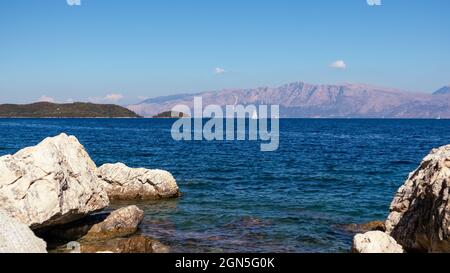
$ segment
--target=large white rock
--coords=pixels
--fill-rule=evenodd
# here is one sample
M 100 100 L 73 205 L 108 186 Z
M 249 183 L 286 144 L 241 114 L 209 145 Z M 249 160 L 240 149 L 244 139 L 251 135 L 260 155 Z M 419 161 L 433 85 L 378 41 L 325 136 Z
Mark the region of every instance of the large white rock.
M 371 231 L 364 234 L 357 234 L 354 238 L 352 251 L 355 253 L 403 253 L 404 251 L 402 247 L 391 237 L 385 233 L 380 231 Z
M 14 155 L 7 155 L 0 158 L 0 207 L 6 211 L 8 215 L 19 220 L 34 229 L 52 225 L 68 223 L 91 213 L 102 209 L 108 206 L 109 200 L 103 187 L 96 174 L 96 166 L 83 147 L 74 136 L 61 135 L 51 138 L 47 138 L 37 145 L 21 150 Z
M 9 216 L 8 216 L 6 212 L 0 209 L 0 253 L 46 253 L 46 243 L 41 239 L 35 236 L 32 230 L 28 226 Z
M 169 172 L 161 170 L 151 170 L 143 168 L 130 168 L 120 162 L 116 164 L 105 164 L 98 168 L 98 175 L 103 181 L 109 197 L 111 199 L 127 200 L 140 199 L 156 199 L 176 197 L 179 196 L 179 189 L 173 176 Z
M 434 150 L 427 156 L 423 160 L 418 169 L 411 173 L 403 186 L 398 191 L 390 207 L 390 214 L 386 222 L 387 232 L 394 238 L 407 250 L 429 252 L 450 252 L 450 201 L 449 197 L 450 189 L 450 145 Z

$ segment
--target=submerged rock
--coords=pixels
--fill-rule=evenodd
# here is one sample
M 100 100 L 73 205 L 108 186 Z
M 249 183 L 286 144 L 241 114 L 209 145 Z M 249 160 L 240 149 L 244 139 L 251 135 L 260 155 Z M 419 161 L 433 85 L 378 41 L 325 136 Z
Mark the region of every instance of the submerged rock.
M 87 233 L 83 238 L 84 240 L 103 239 L 112 238 L 125 236 L 133 234 L 137 231 L 139 225 L 142 221 L 144 217 L 144 212 L 136 206 L 132 205 L 134 206 L 130 206 L 116 210 L 110 213 L 105 220 L 92 226 Z
M 357 234 L 354 238 L 353 243 L 352 252 L 357 253 L 404 253 L 402 246 L 397 243 L 394 239 L 385 233 L 380 231 L 371 231 L 364 234 Z
M 256 217 L 252 216 L 244 216 L 225 225 L 226 228 L 242 230 L 243 228 L 247 229 L 251 229 L 264 227 L 273 225 L 273 222 L 269 220 L 260 219 Z
M 71 222 L 108 206 L 109 202 L 106 192 L 96 174 L 96 166 L 82 146 L 75 137 L 62 134 L 52 138 L 47 138 L 37 145 L 23 149 L 13 155 L 0 156 L 0 207 L 4 209 L 8 215 L 19 220 L 34 229 Z
M 43 231 L 42 236 L 55 243 L 62 241 L 87 241 L 104 240 L 127 236 L 135 234 L 144 216 L 144 212 L 136 206 L 130 206 L 118 209 L 110 213 L 102 213 L 91 215 L 72 223 L 60 226 L 54 227 L 47 231 Z
M 0 253 L 46 253 L 46 243 L 41 239 L 35 236 L 33 232 L 28 226 L 9 216 L 2 210 L 0 210 Z
M 109 198 L 119 200 L 126 200 L 141 199 L 146 200 L 167 198 L 178 197 L 180 193 L 176 182 L 173 176 L 169 172 L 161 170 L 151 170 L 143 168 L 130 168 L 120 162 L 116 164 L 106 164 L 98 168 L 98 176 L 103 181 L 108 194 Z
M 154 239 L 149 237 L 137 235 L 127 238 L 117 238 L 109 240 L 101 241 L 96 241 L 80 242 L 77 250 L 73 251 L 70 246 L 62 246 L 54 252 L 96 253 L 167 253 L 171 250 L 169 247 Z
M 449 197 L 450 189 L 450 145 L 434 150 L 427 156 L 423 160 L 418 169 L 411 173 L 403 186 L 398 191 L 390 207 L 390 214 L 386 222 L 387 232 L 401 244 L 407 251 L 438 252 L 450 252 L 450 201 Z
M 342 226 L 340 227 L 343 229 L 349 232 L 354 233 L 364 233 L 370 231 L 380 231 L 385 232 L 386 230 L 385 222 L 383 221 L 371 221 L 371 222 L 360 224 L 353 224 Z

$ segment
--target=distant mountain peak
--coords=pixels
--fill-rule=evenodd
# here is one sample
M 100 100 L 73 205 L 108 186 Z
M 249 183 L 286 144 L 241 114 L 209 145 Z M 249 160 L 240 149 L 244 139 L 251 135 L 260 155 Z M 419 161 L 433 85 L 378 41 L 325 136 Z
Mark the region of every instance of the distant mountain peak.
M 445 86 L 441 88 L 435 92 L 434 91 L 433 95 L 437 95 L 450 94 L 450 85 L 446 85 L 448 86 Z

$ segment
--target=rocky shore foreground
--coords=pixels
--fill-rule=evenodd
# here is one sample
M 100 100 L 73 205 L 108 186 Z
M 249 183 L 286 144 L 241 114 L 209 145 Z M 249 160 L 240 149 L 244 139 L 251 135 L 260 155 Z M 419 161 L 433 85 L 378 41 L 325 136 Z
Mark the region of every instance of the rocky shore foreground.
M 45 253 L 49 251 L 94 253 L 101 252 L 130 253 L 164 253 L 170 251 L 169 247 L 154 239 L 137 234 L 138 228 L 144 216 L 144 212 L 135 205 L 125 207 L 112 211 L 108 210 L 110 200 L 147 200 L 175 198 L 180 195 L 179 188 L 173 176 L 168 171 L 139 168 L 130 168 L 122 163 L 108 164 L 97 167 L 84 148 L 75 137 L 63 134 L 46 139 L 37 145 L 20 150 L 15 154 L 0 157 L 0 253 Z M 391 204 L 388 219 L 383 222 L 374 222 L 363 225 L 354 225 L 346 227 L 361 233 L 354 236 L 352 252 L 360 253 L 450 252 L 450 144 L 434 150 L 424 158 L 419 167 L 410 174 L 404 185 L 400 187 Z
M 372 231 L 354 236 L 353 251 L 359 253 L 392 253 L 415 252 L 450 253 L 450 201 L 449 197 L 450 191 L 450 144 L 434 150 L 424 158 L 419 167 L 410 174 L 404 185 L 400 187 L 393 200 L 390 207 L 390 213 L 385 223 L 386 231 Z
M 169 248 L 151 238 L 134 235 L 145 213 L 136 206 L 125 207 L 109 213 L 99 213 L 108 207 L 110 199 L 133 200 L 172 198 L 180 196 L 176 181 L 170 173 L 161 170 L 133 169 L 121 163 L 103 165 L 98 168 L 75 136 L 61 135 L 44 140 L 36 146 L 23 149 L 15 154 L 0 157 L 0 253 L 44 253 L 48 251 L 49 244 L 64 245 L 68 243 L 73 247 L 72 251 L 83 252 L 167 252 Z

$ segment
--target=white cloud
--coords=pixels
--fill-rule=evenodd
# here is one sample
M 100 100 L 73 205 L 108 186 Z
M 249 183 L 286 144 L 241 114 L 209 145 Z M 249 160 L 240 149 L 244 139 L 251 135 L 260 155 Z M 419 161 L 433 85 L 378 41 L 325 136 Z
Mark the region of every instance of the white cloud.
M 71 6 L 80 6 L 81 4 L 81 0 L 66 0 L 68 5 Z
M 51 97 L 45 95 L 41 96 L 38 100 L 38 102 L 49 102 L 54 103 L 55 101 L 55 99 Z
M 88 97 L 87 100 L 88 102 L 95 103 L 101 103 L 103 102 L 102 99 L 103 98 L 97 97 Z
M 380 6 L 382 5 L 381 0 L 367 0 L 367 4 L 370 6 Z
M 224 68 L 216 67 L 214 70 L 214 74 L 217 74 L 218 75 L 226 73 L 226 70 Z
M 113 93 L 111 94 L 107 94 L 104 98 L 104 100 L 109 101 L 117 101 L 122 99 L 125 97 L 121 94 Z
M 88 101 L 94 103 L 115 103 L 120 100 L 124 98 L 125 97 L 121 94 L 116 93 L 107 94 L 107 95 L 103 97 L 88 97 Z
M 334 62 L 329 65 L 329 67 L 336 69 L 340 69 L 343 70 L 347 68 L 347 67 L 346 63 L 342 60 L 338 60 Z
M 74 103 L 74 99 L 70 98 L 66 100 L 66 103 Z
M 149 99 L 149 97 L 145 96 L 138 96 L 138 99 L 143 101 Z

